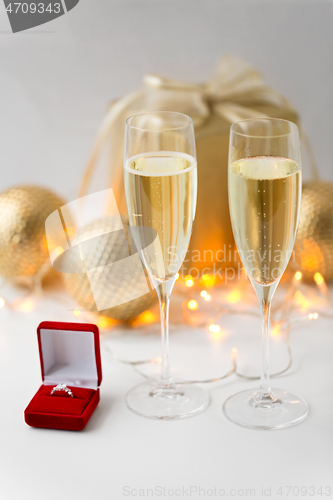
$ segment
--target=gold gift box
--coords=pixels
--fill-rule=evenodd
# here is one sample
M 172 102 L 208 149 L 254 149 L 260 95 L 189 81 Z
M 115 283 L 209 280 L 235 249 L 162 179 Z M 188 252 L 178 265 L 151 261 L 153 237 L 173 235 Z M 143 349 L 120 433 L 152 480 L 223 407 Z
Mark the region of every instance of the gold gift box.
M 108 144 L 110 153 L 106 168 L 110 173 L 110 185 L 113 189 L 120 212 L 127 213 L 123 183 L 123 144 L 125 120 L 133 114 L 152 111 L 173 111 L 182 112 L 192 117 L 195 129 L 198 169 L 198 195 L 196 216 L 188 253 L 182 268 L 184 274 L 191 273 L 194 277 L 209 272 L 220 273 L 238 266 L 237 254 L 231 227 L 228 204 L 228 184 L 227 180 L 229 136 L 230 125 L 236 121 L 247 118 L 255 118 L 267 116 L 286 119 L 298 123 L 297 113 L 286 99 L 275 90 L 265 84 L 260 72 L 247 62 L 226 54 L 219 61 L 212 76 L 206 83 L 199 85 L 147 74 L 144 78 L 145 88 L 118 100 L 112 104 L 99 132 L 81 187 L 81 196 L 85 194 L 97 165 L 97 160 L 103 148 Z
M 228 156 L 230 123 L 212 113 L 202 126 L 195 129 L 198 167 L 198 193 L 196 217 L 190 242 L 188 257 L 191 262 L 185 263 L 185 271 L 194 273 L 193 268 L 197 268 L 201 273 L 206 272 L 210 269 L 215 272 L 219 269 L 224 269 L 237 266 L 238 262 L 235 251 L 236 249 L 231 226 L 228 203 Z M 289 120 L 297 123 L 298 117 L 294 111 L 277 107 L 258 105 L 255 109 L 268 116 Z M 196 262 L 198 257 L 202 262 Z

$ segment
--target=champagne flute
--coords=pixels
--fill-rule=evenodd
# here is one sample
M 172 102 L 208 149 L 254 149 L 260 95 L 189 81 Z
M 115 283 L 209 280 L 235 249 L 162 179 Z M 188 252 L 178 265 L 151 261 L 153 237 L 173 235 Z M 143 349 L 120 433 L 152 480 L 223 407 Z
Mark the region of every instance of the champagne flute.
M 135 245 L 151 281 L 157 291 L 160 305 L 162 346 L 160 382 L 147 381 L 131 389 L 126 396 L 126 403 L 131 410 L 143 416 L 159 419 L 177 419 L 192 416 L 204 410 L 210 401 L 207 392 L 195 385 L 182 385 L 172 381 L 169 358 L 169 306 L 170 296 L 179 270 L 185 257 L 189 242 L 196 208 L 197 190 L 197 167 L 194 132 L 192 119 L 184 114 L 172 112 L 155 112 L 132 116 L 126 121 L 125 140 L 124 175 L 126 199 L 131 231 Z
M 308 405 L 303 399 L 280 389 L 271 389 L 269 377 L 269 318 L 271 301 L 280 279 L 291 257 L 298 226 L 301 200 L 301 167 L 300 144 L 298 128 L 294 123 L 278 119 L 264 118 L 244 120 L 231 125 L 229 152 L 228 193 L 232 227 L 237 247 L 244 267 L 255 290 L 261 307 L 263 356 L 260 387 L 258 391 L 248 390 L 233 395 L 224 402 L 223 411 L 226 417 L 233 422 L 248 428 L 273 430 L 292 426 L 302 421 L 308 415 Z

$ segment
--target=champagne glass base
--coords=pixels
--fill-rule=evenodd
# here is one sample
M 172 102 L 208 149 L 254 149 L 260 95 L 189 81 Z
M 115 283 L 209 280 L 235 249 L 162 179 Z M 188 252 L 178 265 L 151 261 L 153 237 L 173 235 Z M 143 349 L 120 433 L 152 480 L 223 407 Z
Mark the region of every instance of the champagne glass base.
M 258 401 L 258 393 L 252 390 L 248 390 L 237 393 L 230 397 L 224 402 L 222 410 L 225 416 L 232 422 L 241 426 L 253 429 L 262 430 L 278 430 L 296 425 L 305 419 L 308 414 L 308 404 L 300 397 L 286 392 L 280 389 L 272 389 L 271 396 L 267 404 Z
M 203 389 L 195 385 L 184 385 L 178 384 L 172 386 L 172 390 L 168 391 L 162 391 L 156 390 L 154 383 L 149 381 L 140 384 L 130 389 L 125 398 L 128 408 L 137 414 L 151 419 L 168 420 L 172 420 L 186 418 L 196 415 L 206 409 L 210 400 L 208 393 Z

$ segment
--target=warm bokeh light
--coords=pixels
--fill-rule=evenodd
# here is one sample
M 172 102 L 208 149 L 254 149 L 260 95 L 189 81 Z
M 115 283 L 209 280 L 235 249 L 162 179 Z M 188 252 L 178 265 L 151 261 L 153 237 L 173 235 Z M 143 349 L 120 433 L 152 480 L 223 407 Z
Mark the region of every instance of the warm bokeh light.
M 194 282 L 192 278 L 190 277 L 186 277 L 186 286 L 188 287 L 192 287 L 194 284 Z
M 180 275 L 178 272 L 176 275 L 176 280 L 178 280 L 180 276 Z
M 297 271 L 294 276 L 294 277 L 296 281 L 300 281 L 302 278 L 302 273 L 299 271 Z
M 318 317 L 318 313 L 310 313 L 309 315 L 309 319 L 311 320 L 319 318 Z
M 108 330 L 110 329 L 117 324 L 119 322 L 111 318 L 104 316 L 99 316 L 96 321 L 97 325 L 100 330 Z
M 75 232 L 75 227 L 66 227 L 66 230 L 69 237 L 70 237 L 74 236 Z
M 207 293 L 206 293 L 203 298 L 204 298 L 205 301 L 210 301 L 211 300 L 211 296 Z
M 228 294 L 227 299 L 229 303 L 235 303 L 239 301 L 241 296 L 239 290 L 234 290 Z
M 215 324 L 210 324 L 208 328 L 211 338 L 214 342 L 221 342 L 223 339 L 225 335 L 225 331 L 222 329 L 221 329 L 219 325 Z
M 80 310 L 76 309 L 73 311 L 73 313 L 75 316 L 79 316 L 81 314 Z
M 231 356 L 233 361 L 236 361 L 238 357 L 238 350 L 237 348 L 233 348 L 231 351 Z
M 17 309 L 22 312 L 28 313 L 33 311 L 35 306 L 34 301 L 30 298 L 28 298 L 18 305 Z
M 212 274 L 203 274 L 200 281 L 201 284 L 208 287 L 212 287 L 215 284 L 216 280 L 215 276 Z
M 280 334 L 281 330 L 281 326 L 280 324 L 276 324 L 271 330 L 271 336 L 276 337 L 278 337 Z
M 154 323 L 156 321 L 157 317 L 158 316 L 151 311 L 149 310 L 142 312 L 134 321 L 132 325 L 136 327 L 137 326 Z
M 303 241 L 303 249 L 301 253 L 300 251 L 301 267 L 303 270 L 312 272 L 319 268 L 323 263 L 324 259 L 322 251 L 319 246 L 311 236 L 310 238 Z
M 310 304 L 309 302 L 300 290 L 297 290 L 295 294 L 295 298 L 297 302 L 301 309 L 302 310 L 307 310 Z
M 196 310 L 198 308 L 198 304 L 196 300 L 190 300 L 187 305 L 190 310 Z
M 62 246 L 58 246 L 54 249 L 54 253 L 58 256 L 61 255 L 64 251 L 64 250 Z
M 203 290 L 200 292 L 201 297 L 203 297 L 203 298 L 208 295 L 207 291 Z
M 318 272 L 316 272 L 314 276 L 314 279 L 317 284 L 318 285 L 322 285 L 324 283 L 324 279 L 322 275 Z
M 0 308 L 3 308 L 5 305 L 5 301 L 1 296 L 0 298 Z

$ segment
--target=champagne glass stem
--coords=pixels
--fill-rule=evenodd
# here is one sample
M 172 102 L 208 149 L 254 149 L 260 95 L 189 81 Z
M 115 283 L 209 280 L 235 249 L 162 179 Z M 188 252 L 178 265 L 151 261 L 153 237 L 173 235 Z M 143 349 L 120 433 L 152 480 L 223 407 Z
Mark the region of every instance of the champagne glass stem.
M 175 277 L 165 282 L 160 283 L 157 289 L 160 307 L 161 327 L 162 348 L 161 355 L 161 373 L 160 386 L 170 386 L 172 382 L 170 363 L 169 354 L 169 309 L 170 297 L 175 281 Z
M 260 390 L 262 395 L 268 395 L 270 392 L 270 386 L 269 363 L 269 323 L 270 313 L 271 301 L 263 298 L 261 302 L 262 331 L 262 368 L 260 384 Z
M 268 402 L 271 398 L 270 380 L 269 371 L 269 326 L 271 302 L 273 296 L 278 284 L 278 281 L 270 285 L 261 285 L 251 279 L 259 301 L 261 310 L 262 326 L 262 366 L 259 396 L 260 400 Z

